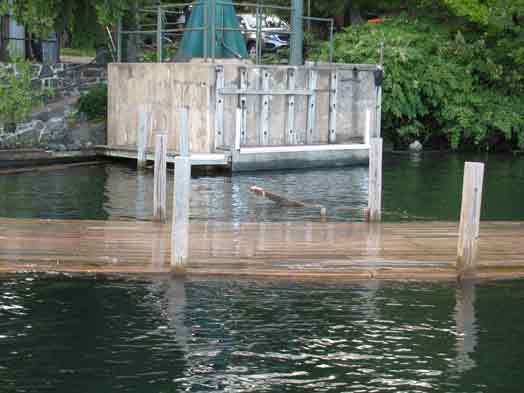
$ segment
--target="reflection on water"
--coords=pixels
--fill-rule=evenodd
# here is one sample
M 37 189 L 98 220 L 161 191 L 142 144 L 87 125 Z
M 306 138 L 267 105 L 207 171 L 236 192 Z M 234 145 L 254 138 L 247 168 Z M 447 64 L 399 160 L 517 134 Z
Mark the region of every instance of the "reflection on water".
M 13 392 L 159 392 L 163 391 L 216 392 L 304 391 L 399 392 L 517 392 L 524 383 L 524 374 L 517 365 L 524 359 L 524 351 L 516 337 L 521 337 L 524 324 L 524 282 L 505 282 L 473 285 L 396 283 L 312 283 L 229 281 L 176 281 L 165 279 L 76 278 L 64 276 L 0 276 L 0 391 Z
M 298 201 L 327 206 L 328 220 L 363 220 L 363 210 L 367 205 L 367 168 L 361 167 L 241 174 L 231 176 L 213 176 L 195 177 L 192 182 L 191 219 L 243 222 L 248 221 L 265 221 L 320 220 L 319 209 L 283 208 L 264 198 L 254 195 L 249 191 L 250 187 L 256 185 Z M 417 219 L 458 220 L 464 160 L 480 159 L 486 162 L 485 191 L 483 211 L 483 219 L 524 220 L 524 204 L 512 203 L 517 200 L 524 200 L 524 159 L 492 156 L 474 157 L 455 155 L 423 155 L 415 159 L 405 156 L 386 156 L 384 162 L 384 219 L 389 220 L 412 220 Z M 153 210 L 153 176 L 152 172 L 142 173 L 121 165 L 72 168 L 62 171 L 0 176 L 0 216 L 19 217 L 111 219 L 126 218 L 151 219 Z M 173 178 L 172 172 L 168 177 L 168 217 L 171 217 Z
M 455 312 L 457 339 L 457 357 L 456 359 L 458 372 L 465 372 L 475 367 L 475 362 L 472 357 L 477 345 L 477 330 L 475 314 L 475 283 L 470 280 L 459 282 L 456 292 L 456 303 Z

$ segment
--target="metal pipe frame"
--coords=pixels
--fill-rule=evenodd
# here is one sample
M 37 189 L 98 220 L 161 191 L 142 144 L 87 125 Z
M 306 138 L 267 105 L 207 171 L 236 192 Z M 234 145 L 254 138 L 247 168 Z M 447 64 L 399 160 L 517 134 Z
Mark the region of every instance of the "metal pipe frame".
M 209 55 L 214 63 L 216 52 L 217 32 L 256 32 L 256 54 L 255 63 L 260 66 L 262 57 L 262 34 L 261 19 L 263 10 L 267 9 L 292 11 L 292 24 L 294 19 L 295 23 L 299 20 L 298 24 L 303 26 L 303 20 L 330 23 L 330 38 L 329 63 L 333 63 L 334 43 L 334 19 L 306 16 L 300 10 L 293 7 L 268 4 L 262 4 L 260 0 L 255 3 L 238 1 L 228 2 L 221 0 L 210 0 L 211 8 L 211 19 L 208 11 L 208 7 L 204 7 L 204 26 L 200 28 L 165 28 L 169 23 L 162 24 L 162 18 L 165 13 L 178 13 L 169 9 L 180 9 L 190 5 L 195 6 L 208 4 L 203 1 L 190 2 L 175 4 L 158 5 L 150 8 L 139 8 L 139 12 L 157 14 L 157 30 L 123 30 L 121 17 L 117 30 L 117 60 L 122 62 L 122 36 L 126 34 L 157 34 L 157 56 L 160 61 L 164 60 L 159 56 L 163 56 L 163 38 L 165 33 L 183 33 L 187 31 L 204 32 L 203 50 L 204 61 L 208 62 Z M 236 6 L 256 8 L 257 25 L 255 29 L 229 28 L 222 26 L 217 26 L 209 21 L 216 20 L 216 5 L 230 5 Z M 303 61 L 302 47 L 293 50 L 303 33 L 294 29 L 290 32 L 283 32 L 277 29 L 266 29 L 263 33 L 270 33 L 277 32 L 291 36 L 290 65 L 294 65 L 299 59 L 301 65 Z M 211 33 L 211 42 L 213 43 L 210 54 L 208 46 L 209 39 L 208 34 Z M 296 6 L 304 0 L 290 0 Z M 146 26 L 155 26 L 155 24 L 147 24 Z
M 332 18 L 312 17 L 308 16 L 303 16 L 303 19 L 307 21 L 311 21 L 322 22 L 330 23 L 330 36 L 329 43 L 330 41 L 329 56 L 329 63 L 333 63 L 334 45 L 334 19 Z

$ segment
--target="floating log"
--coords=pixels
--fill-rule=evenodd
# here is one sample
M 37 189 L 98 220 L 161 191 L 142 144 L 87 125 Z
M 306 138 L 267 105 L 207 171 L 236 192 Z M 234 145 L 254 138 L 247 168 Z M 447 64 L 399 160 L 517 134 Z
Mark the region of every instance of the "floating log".
M 258 195 L 266 198 L 276 203 L 280 206 L 285 207 L 310 208 L 316 208 L 320 209 L 321 216 L 327 216 L 327 209 L 323 205 L 317 204 L 310 204 L 299 201 L 291 200 L 287 198 L 266 190 L 260 187 L 256 186 L 251 186 L 250 191 Z

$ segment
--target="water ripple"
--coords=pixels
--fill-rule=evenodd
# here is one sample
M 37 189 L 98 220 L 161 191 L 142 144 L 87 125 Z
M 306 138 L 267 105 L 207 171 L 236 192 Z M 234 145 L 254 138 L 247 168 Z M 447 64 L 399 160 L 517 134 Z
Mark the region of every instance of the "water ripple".
M 524 374 L 516 372 L 506 379 L 511 362 L 524 356 L 519 346 L 510 344 L 521 334 L 524 321 L 521 313 L 524 290 L 523 283 L 470 285 L 395 283 L 336 284 L 234 281 L 181 281 L 162 279 L 81 278 L 62 276 L 0 276 L 0 381 L 0 392 L 90 392 L 107 391 L 152 393 L 165 391 L 224 392 L 410 392 L 491 393 L 495 385 L 498 391 L 511 392 L 513 387 L 524 383 Z M 507 315 L 489 312 L 498 309 L 504 303 Z

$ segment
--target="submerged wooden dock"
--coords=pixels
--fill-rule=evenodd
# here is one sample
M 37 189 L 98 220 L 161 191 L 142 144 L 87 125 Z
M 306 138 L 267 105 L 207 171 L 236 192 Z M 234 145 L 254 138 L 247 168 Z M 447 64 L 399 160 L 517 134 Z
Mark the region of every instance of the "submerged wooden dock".
M 190 227 L 190 249 L 187 270 L 188 275 L 209 275 L 275 277 L 369 279 L 456 279 L 456 268 L 458 223 L 434 222 L 404 223 L 307 223 L 302 222 L 280 223 L 241 223 L 191 222 Z M 153 222 L 48 220 L 22 219 L 0 219 L 0 272 L 37 271 L 107 273 L 167 273 L 171 271 L 170 258 L 171 225 Z M 478 277 L 483 278 L 524 278 L 524 222 L 482 222 L 479 244 Z

